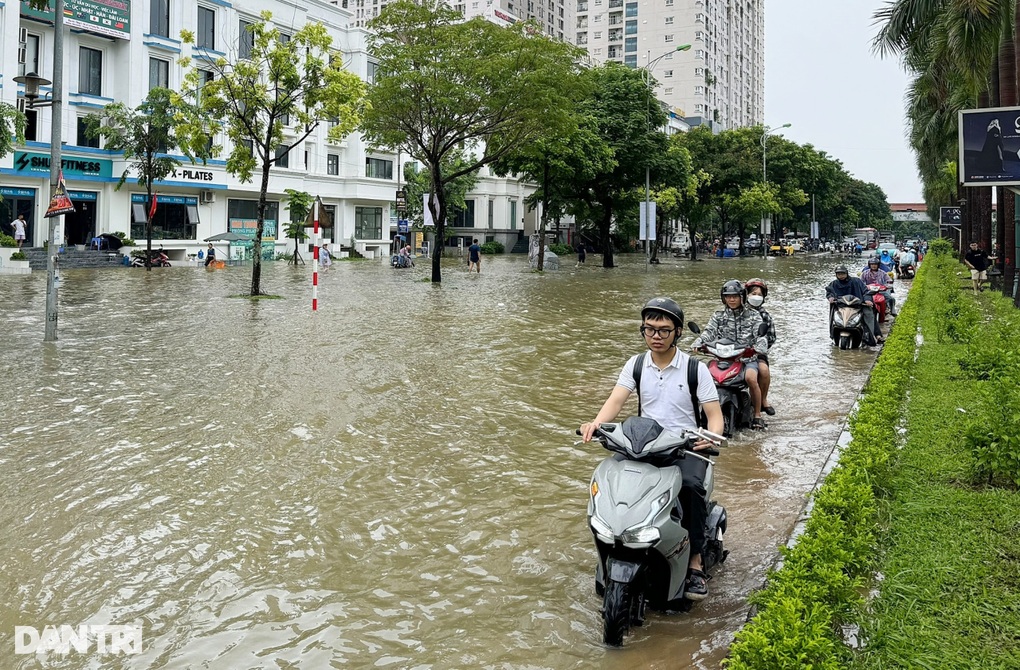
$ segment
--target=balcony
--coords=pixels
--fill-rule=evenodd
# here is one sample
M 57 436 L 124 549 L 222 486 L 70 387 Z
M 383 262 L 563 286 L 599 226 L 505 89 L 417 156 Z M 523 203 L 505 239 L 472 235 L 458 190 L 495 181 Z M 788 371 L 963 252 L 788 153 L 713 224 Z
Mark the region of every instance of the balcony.
M 623 0 L 609 0 L 609 9 L 619 8 L 623 8 Z
M 577 12 L 579 13 L 588 11 L 588 4 L 585 0 L 584 2 L 578 2 L 577 5 Z
M 608 31 L 608 42 L 619 42 L 623 40 L 623 33 L 622 29 L 616 29 Z

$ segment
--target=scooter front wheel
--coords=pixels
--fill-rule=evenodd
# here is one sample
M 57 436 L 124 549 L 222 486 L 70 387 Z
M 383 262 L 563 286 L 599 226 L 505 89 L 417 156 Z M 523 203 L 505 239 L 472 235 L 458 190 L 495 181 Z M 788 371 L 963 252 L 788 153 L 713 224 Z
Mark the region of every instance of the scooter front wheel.
M 843 350 L 847 350 L 851 348 L 851 338 L 849 334 L 840 334 L 838 347 Z
M 631 596 L 628 584 L 614 581 L 610 581 L 606 584 L 603 602 L 603 611 L 604 629 L 603 640 L 605 644 L 612 646 L 622 646 L 623 639 L 630 627 Z

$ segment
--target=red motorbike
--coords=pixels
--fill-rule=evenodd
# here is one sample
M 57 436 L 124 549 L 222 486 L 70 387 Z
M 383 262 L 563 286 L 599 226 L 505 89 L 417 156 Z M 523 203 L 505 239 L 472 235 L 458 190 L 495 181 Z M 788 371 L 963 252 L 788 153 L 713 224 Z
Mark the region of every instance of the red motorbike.
M 877 318 L 879 323 L 883 323 L 886 321 L 887 307 L 887 302 L 885 297 L 882 292 L 890 289 L 880 284 L 869 284 L 867 288 L 875 309 Z

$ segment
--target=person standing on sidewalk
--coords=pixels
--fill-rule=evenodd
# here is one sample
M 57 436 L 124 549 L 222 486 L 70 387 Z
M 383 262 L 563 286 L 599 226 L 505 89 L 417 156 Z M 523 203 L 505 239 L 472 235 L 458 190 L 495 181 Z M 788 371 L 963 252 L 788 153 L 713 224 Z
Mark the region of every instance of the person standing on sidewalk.
M 965 255 L 965 264 L 970 268 L 973 288 L 975 294 L 983 290 L 982 283 L 987 280 L 987 269 L 990 263 L 990 258 L 984 250 L 980 249 L 977 241 L 970 242 L 970 249 Z
M 26 236 L 26 228 L 25 215 L 22 213 L 17 216 L 10 224 L 14 231 L 14 238 L 17 242 L 17 246 L 20 250 L 25 240 Z

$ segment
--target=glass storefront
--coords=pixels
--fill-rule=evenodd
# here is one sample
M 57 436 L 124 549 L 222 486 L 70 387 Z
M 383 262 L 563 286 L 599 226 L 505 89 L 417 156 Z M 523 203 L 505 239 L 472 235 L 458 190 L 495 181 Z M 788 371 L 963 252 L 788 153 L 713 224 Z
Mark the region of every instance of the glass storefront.
M 197 240 L 197 227 L 200 222 L 198 210 L 198 201 L 197 197 L 156 194 L 156 209 L 152 221 L 152 239 Z M 135 239 L 146 239 L 146 225 L 151 205 L 145 194 L 131 194 L 131 237 Z

